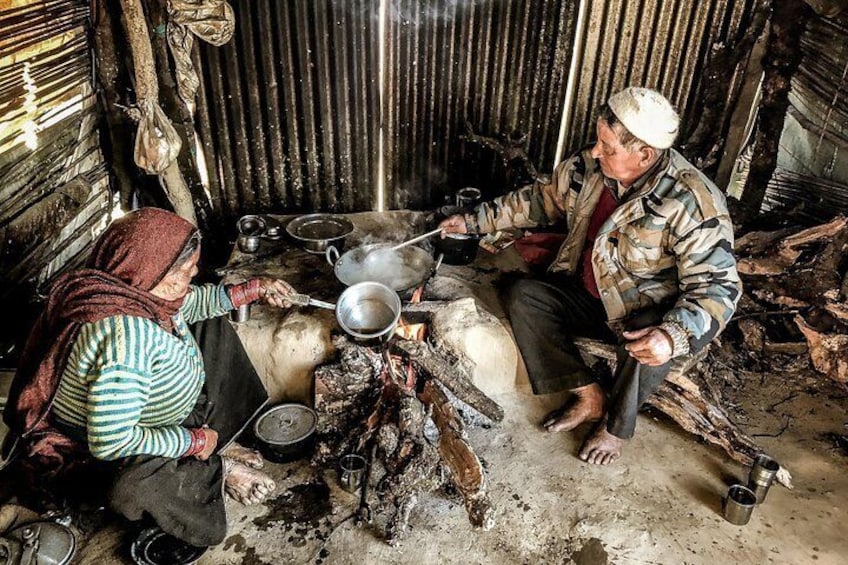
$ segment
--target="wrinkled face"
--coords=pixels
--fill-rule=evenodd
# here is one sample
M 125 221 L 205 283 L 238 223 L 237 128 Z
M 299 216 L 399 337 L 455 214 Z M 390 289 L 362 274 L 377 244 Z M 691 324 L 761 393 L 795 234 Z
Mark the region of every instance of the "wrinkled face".
M 169 301 L 173 301 L 181 299 L 187 294 L 191 280 L 198 272 L 197 266 L 200 256 L 200 249 L 198 248 L 184 264 L 170 271 L 150 292 L 158 297 Z
M 598 119 L 597 124 L 597 140 L 591 151 L 591 156 L 597 159 L 604 175 L 614 180 L 621 182 L 624 187 L 629 186 L 650 168 L 654 161 L 655 151 L 643 145 L 637 144 L 629 148 L 622 145 L 615 130 L 608 125 L 606 121 Z

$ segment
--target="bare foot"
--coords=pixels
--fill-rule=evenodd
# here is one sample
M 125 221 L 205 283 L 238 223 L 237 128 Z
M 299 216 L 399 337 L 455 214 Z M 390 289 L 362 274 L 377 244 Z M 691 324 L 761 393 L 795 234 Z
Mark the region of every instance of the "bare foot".
M 255 450 L 247 448 L 233 441 L 226 449 L 221 452 L 221 456 L 243 464 L 254 469 L 262 469 L 265 462 L 260 453 Z
M 573 394 L 562 408 L 549 415 L 543 425 L 548 432 L 571 431 L 584 422 L 596 421 L 602 418 L 605 413 L 606 396 L 597 382 L 571 390 Z
M 224 458 L 225 463 L 228 468 L 225 480 L 225 491 L 230 497 L 243 504 L 255 504 L 264 501 L 276 487 L 275 483 L 269 476 L 262 472 L 246 466 L 238 462 Z
M 603 465 L 607 465 L 612 463 L 620 457 L 624 440 L 613 435 L 607 431 L 605 422 L 601 422 L 586 440 L 579 453 L 580 459 L 592 464 Z

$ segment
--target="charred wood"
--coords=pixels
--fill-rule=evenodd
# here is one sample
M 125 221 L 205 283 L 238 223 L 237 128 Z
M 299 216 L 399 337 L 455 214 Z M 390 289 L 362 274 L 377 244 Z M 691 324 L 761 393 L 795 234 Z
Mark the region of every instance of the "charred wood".
M 456 355 L 447 352 L 441 353 L 425 342 L 398 340 L 394 346 L 409 356 L 415 368 L 431 378 L 438 381 L 454 394 L 457 398 L 494 422 L 502 422 L 504 415 L 503 408 L 472 384 L 470 361 L 460 354 Z

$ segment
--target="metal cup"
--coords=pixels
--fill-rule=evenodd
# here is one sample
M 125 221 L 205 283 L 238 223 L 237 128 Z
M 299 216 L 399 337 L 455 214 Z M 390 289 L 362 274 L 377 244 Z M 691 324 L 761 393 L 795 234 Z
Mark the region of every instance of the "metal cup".
M 456 205 L 460 207 L 466 207 L 475 204 L 481 200 L 482 193 L 478 188 L 470 187 L 466 187 L 459 189 L 456 193 Z
M 247 322 L 250 318 L 250 304 L 243 304 L 236 309 L 230 311 L 230 320 L 236 323 L 242 323 Z
M 245 235 L 240 235 L 237 241 L 239 250 L 245 253 L 255 253 L 259 249 L 261 236 Z
M 356 454 L 346 454 L 340 459 L 339 468 L 339 482 L 341 487 L 348 492 L 353 493 L 357 491 L 362 485 L 365 473 L 366 465 L 366 460 L 363 456 Z
M 753 463 L 749 474 L 748 487 L 754 492 L 757 499 L 757 504 L 762 503 L 765 499 L 767 493 L 780 467 L 776 460 L 764 454 L 760 454 L 755 459 Z
M 736 525 L 744 525 L 748 523 L 757 500 L 755 493 L 747 487 L 738 484 L 731 486 L 728 490 L 727 495 L 724 501 L 723 516 L 729 522 Z

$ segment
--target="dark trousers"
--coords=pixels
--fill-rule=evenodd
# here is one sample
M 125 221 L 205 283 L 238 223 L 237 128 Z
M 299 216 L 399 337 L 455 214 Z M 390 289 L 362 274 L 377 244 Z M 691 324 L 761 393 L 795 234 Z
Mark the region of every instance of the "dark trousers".
M 624 348 L 625 341 L 612 333 L 606 324 L 606 314 L 601 301 L 590 294 L 576 277 L 552 274 L 540 280 L 528 279 L 517 281 L 510 290 L 507 306 L 516 341 L 525 363 L 534 394 L 546 394 L 585 386 L 599 381 L 582 359 L 574 343 L 574 337 L 587 337 L 617 344 L 617 368 L 609 395 L 607 430 L 618 438 L 629 439 L 634 433 L 638 409 L 652 393 L 656 391 L 668 374 L 671 366 L 670 362 L 658 367 L 642 365 L 632 358 Z M 628 329 L 638 329 L 659 323 L 662 313 L 650 310 L 634 317 L 627 324 Z
M 136 456 L 122 461 L 109 494 L 109 506 L 131 520 L 139 520 L 147 516 L 166 532 L 196 546 L 214 545 L 223 541 L 227 529 L 223 488 L 223 465 L 220 456 L 214 454 L 208 461 L 201 461 L 194 458 L 177 459 L 152 456 Z M 267 401 L 267 394 L 238 337 L 224 316 L 199 322 L 192 329 L 203 356 L 206 380 L 203 390 L 192 412 L 181 425 L 192 428 L 207 425 L 219 433 L 218 447 L 220 451 L 237 436 Z

